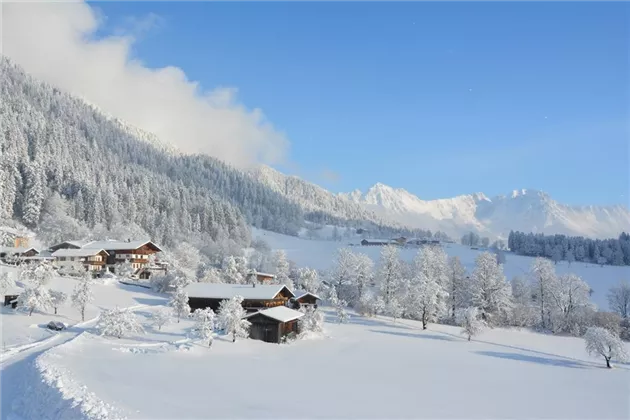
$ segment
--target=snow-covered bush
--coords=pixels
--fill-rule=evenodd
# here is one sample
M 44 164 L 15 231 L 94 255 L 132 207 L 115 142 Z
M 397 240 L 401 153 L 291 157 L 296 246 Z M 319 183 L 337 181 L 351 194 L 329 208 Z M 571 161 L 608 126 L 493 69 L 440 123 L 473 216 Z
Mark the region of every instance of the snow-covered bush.
M 121 264 L 116 268 L 118 276 L 124 279 L 129 279 L 136 271 L 136 270 L 133 266 L 130 260 L 126 259 L 124 263 Z
M 383 312 L 384 308 L 384 303 L 381 296 L 375 296 L 370 293 L 365 293 L 361 299 L 358 303 L 356 309 L 360 315 L 370 317 L 376 316 L 378 314 Z
M 132 333 L 143 333 L 144 331 L 136 315 L 131 310 L 115 308 L 110 310 L 103 310 L 100 316 L 97 324 L 97 328 L 102 335 L 120 338 Z
M 51 290 L 50 293 L 51 304 L 54 309 L 54 314 L 57 314 L 58 308 L 63 305 L 66 301 L 68 297 L 65 293 L 61 292 L 62 291 Z
M 462 328 L 462 334 L 467 336 L 469 342 L 472 337 L 476 336 L 481 333 L 486 326 L 486 323 L 480 319 L 479 309 L 475 307 L 468 307 L 470 308 L 459 309 L 456 313 L 456 321 Z
M 59 275 L 66 276 L 73 276 L 77 277 L 82 275 L 85 271 L 85 267 L 79 262 L 75 262 L 73 263 L 60 268 L 57 272 Z
M 301 311 L 305 314 L 300 320 L 301 329 L 300 333 L 302 336 L 307 335 L 313 333 L 317 334 L 321 334 L 323 331 L 324 316 L 319 310 L 310 307 Z
M 347 322 L 349 316 L 346 310 L 347 302 L 344 300 L 339 298 L 337 294 L 336 287 L 332 286 L 329 292 L 329 298 L 330 304 L 334 307 L 336 314 L 338 323 L 343 323 Z
M 152 315 L 152 324 L 158 327 L 158 330 L 161 330 L 161 327 L 166 325 L 172 322 L 173 312 L 172 308 L 165 307 L 161 307 L 154 311 Z
M 22 282 L 30 284 L 34 286 L 42 286 L 48 284 L 50 280 L 54 277 L 55 273 L 53 267 L 51 263 L 47 261 L 43 261 L 39 263 L 29 264 L 25 266 L 21 269 L 20 278 Z
M 52 306 L 52 303 L 49 290 L 40 285 L 38 286 L 27 286 L 17 298 L 17 309 L 20 310 L 27 311 L 30 317 L 35 310 L 44 311 Z
M 614 359 L 620 362 L 624 362 L 628 360 L 629 356 L 626 350 L 624 343 L 616 336 L 607 329 L 600 327 L 589 327 L 584 336 L 586 347 L 586 351 L 591 355 L 604 357 L 608 368 L 612 367 L 610 361 Z
M 190 278 L 183 272 L 175 269 L 170 271 L 164 275 L 155 276 L 151 276 L 150 282 L 153 290 L 159 293 L 169 293 L 175 291 L 178 287 L 182 288 L 186 286 L 190 283 Z
M 183 287 L 178 287 L 172 297 L 168 304 L 169 306 L 173 308 L 173 312 L 177 315 L 177 320 L 179 324 L 181 316 L 188 316 L 191 309 L 188 303 L 189 298 L 186 292 Z
M 198 309 L 194 311 L 193 315 L 195 320 L 195 324 L 193 328 L 194 333 L 202 340 L 207 340 L 210 347 L 212 345 L 215 327 L 215 313 L 209 308 L 204 309 Z
M 242 318 L 246 315 L 246 311 L 242 308 L 243 297 L 239 296 L 236 296 L 231 299 L 221 301 L 218 312 L 218 323 L 221 329 L 228 335 L 232 335 L 234 343 L 237 337 L 246 338 L 249 332 L 250 322 Z
M 88 276 L 84 276 L 75 287 L 71 296 L 71 300 L 74 307 L 81 313 L 82 321 L 85 321 L 85 311 L 87 304 L 93 301 L 94 297 L 91 290 L 91 282 Z
M 214 267 L 210 266 L 203 271 L 201 277 L 199 278 L 199 282 L 208 283 L 219 283 L 223 282 L 221 277 L 222 275 L 221 271 Z

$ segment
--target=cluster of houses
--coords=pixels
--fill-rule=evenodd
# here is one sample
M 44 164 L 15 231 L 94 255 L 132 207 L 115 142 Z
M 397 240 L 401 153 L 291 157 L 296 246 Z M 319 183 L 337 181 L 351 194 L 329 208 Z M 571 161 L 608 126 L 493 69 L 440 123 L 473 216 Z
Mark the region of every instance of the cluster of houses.
M 427 245 L 440 245 L 441 241 L 437 239 L 418 238 L 414 238 L 398 237 L 400 238 L 386 239 L 364 239 L 360 242 L 362 246 L 383 246 L 392 245 L 404 247 L 415 247 Z

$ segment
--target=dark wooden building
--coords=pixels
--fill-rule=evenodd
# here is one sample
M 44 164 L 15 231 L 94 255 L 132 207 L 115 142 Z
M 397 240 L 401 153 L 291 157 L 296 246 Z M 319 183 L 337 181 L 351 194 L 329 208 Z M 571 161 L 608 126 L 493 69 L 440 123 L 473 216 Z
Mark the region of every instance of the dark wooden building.
M 305 315 L 301 312 L 282 306 L 278 306 L 272 308 L 261 310 L 248 315 L 245 317 L 251 324 L 249 332 L 250 338 L 271 343 L 281 343 L 284 337 L 294 334 L 298 334 L 300 330 L 299 319 Z
M 189 305 L 193 311 L 197 309 L 211 308 L 213 311 L 217 311 L 221 301 L 230 299 L 237 295 L 243 297 L 243 308 L 252 313 L 260 309 L 271 308 L 286 305 L 290 298 L 294 298 L 294 294 L 284 285 L 231 284 L 215 283 L 191 283 L 185 289 L 189 297 Z

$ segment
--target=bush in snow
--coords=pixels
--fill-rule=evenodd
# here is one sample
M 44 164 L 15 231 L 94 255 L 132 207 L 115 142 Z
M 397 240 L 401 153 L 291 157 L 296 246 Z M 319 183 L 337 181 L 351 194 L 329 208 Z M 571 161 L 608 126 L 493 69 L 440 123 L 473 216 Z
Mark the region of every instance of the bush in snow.
M 57 314 L 58 308 L 63 305 L 66 301 L 68 297 L 66 294 L 60 291 L 51 290 L 50 292 L 51 304 L 54 309 L 54 314 Z
M 335 309 L 336 314 L 338 323 L 343 323 L 347 322 L 348 318 L 348 314 L 345 308 L 347 304 L 346 300 L 340 299 L 337 295 L 336 288 L 333 286 L 330 290 L 329 299 L 331 304 Z
M 589 327 L 584 336 L 586 347 L 586 351 L 591 355 L 604 357 L 608 368 L 612 367 L 610 363 L 611 359 L 615 359 L 621 362 L 628 361 L 629 357 L 624 344 L 619 338 L 606 329 L 601 327 Z
M 172 322 L 173 310 L 170 308 L 165 307 L 161 307 L 154 311 L 152 315 L 152 324 L 158 327 L 158 330 L 161 330 L 161 327 L 168 324 Z
M 34 310 L 43 311 L 52 306 L 52 303 L 49 291 L 41 285 L 39 286 L 27 286 L 24 290 L 18 297 L 17 302 L 17 309 L 20 310 L 28 311 L 30 317 Z
M 204 309 L 198 309 L 194 311 L 193 315 L 195 320 L 195 324 L 193 330 L 194 332 L 200 339 L 208 341 L 208 345 L 211 346 L 213 341 L 213 337 L 215 328 L 215 313 L 209 308 Z
M 381 296 L 375 296 L 366 292 L 360 300 L 357 305 L 357 311 L 363 316 L 372 317 L 384 311 L 384 304 L 383 300 Z
M 183 272 L 175 269 L 170 271 L 166 274 L 161 276 L 152 276 L 150 281 L 152 286 L 153 290 L 159 293 L 165 293 L 172 292 L 179 287 L 185 287 L 190 283 L 190 279 L 185 275 L 187 274 Z
M 236 296 L 231 299 L 221 301 L 218 312 L 218 323 L 225 333 L 229 335 L 231 334 L 235 343 L 237 337 L 246 338 L 249 332 L 250 322 L 242 318 L 246 315 L 246 313 L 242 306 L 243 297 L 239 296 Z
M 30 284 L 34 286 L 41 286 L 45 285 L 54 277 L 55 273 L 52 264 L 47 261 L 45 261 L 35 264 L 29 264 L 22 268 L 20 275 L 20 279 L 22 282 Z
M 473 337 L 481 333 L 486 326 L 486 324 L 483 320 L 479 319 L 479 312 L 478 308 L 474 307 L 468 307 L 470 308 L 459 309 L 456 313 L 456 321 L 462 328 L 462 334 L 467 336 L 469 342 Z
M 71 296 L 71 300 L 74 307 L 81 313 L 82 321 L 85 321 L 85 311 L 87 304 L 93 301 L 94 297 L 91 290 L 91 278 L 89 274 L 85 275 L 75 287 Z
M 100 331 L 101 335 L 111 336 L 119 338 L 131 333 L 143 333 L 144 331 L 135 314 L 128 309 L 122 309 L 116 308 L 109 310 L 103 310 L 99 318 L 97 325 L 97 329 Z
M 310 333 L 323 333 L 323 325 L 324 319 L 323 314 L 319 310 L 312 308 L 307 308 L 301 311 L 305 314 L 300 320 L 301 330 L 300 334 L 303 335 Z
M 183 287 L 178 287 L 175 292 L 168 304 L 168 305 L 172 307 L 174 312 L 177 316 L 178 324 L 180 321 L 180 317 L 189 315 L 191 309 L 188 303 L 189 298 L 186 292 Z
M 127 259 L 124 263 L 121 264 L 116 268 L 118 276 L 124 279 L 129 279 L 136 271 L 131 262 Z

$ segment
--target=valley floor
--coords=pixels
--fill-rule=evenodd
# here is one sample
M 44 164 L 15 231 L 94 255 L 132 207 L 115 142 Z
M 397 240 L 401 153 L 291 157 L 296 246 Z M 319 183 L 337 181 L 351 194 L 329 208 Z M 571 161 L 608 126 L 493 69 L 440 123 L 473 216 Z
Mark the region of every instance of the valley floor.
M 593 359 L 585 353 L 582 338 L 548 336 L 519 330 L 489 330 L 471 342 L 465 341 L 455 327 L 433 325 L 423 332 L 417 322 L 353 316 L 348 324 L 336 324 L 327 311 L 326 337 L 279 345 L 250 340 L 231 341 L 223 337 L 217 338 L 211 348 L 186 339 L 192 325 L 191 321 L 184 320 L 157 331 L 147 325 L 150 308 L 136 311 L 144 320 L 148 334 L 121 340 L 100 337 L 87 332 L 44 353 L 35 360 L 40 371 L 65 397 L 89 402 L 82 413 L 83 418 L 193 419 L 203 418 L 486 418 L 623 419 L 630 417 L 630 365 L 619 365 L 613 370 L 604 369 L 603 360 Z M 24 412 L 34 415 L 44 412 L 31 407 Z M 69 418 L 65 407 L 56 418 Z M 24 410 L 25 404 L 18 401 L 13 407 Z

